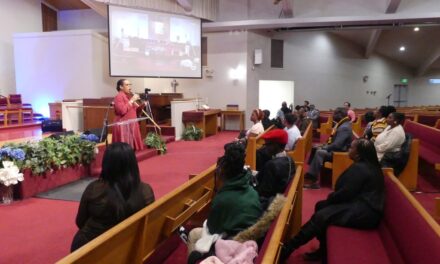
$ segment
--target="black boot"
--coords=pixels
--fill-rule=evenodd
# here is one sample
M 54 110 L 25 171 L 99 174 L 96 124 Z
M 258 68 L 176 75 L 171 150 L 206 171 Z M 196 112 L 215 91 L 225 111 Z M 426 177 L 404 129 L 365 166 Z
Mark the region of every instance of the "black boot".
M 279 263 L 285 263 L 285 262 L 294 251 L 297 247 L 293 241 L 295 240 L 293 239 L 284 244 L 281 248 L 279 260 Z
M 308 221 L 300 230 L 297 235 L 296 235 L 282 246 L 279 259 L 280 263 L 284 263 L 288 258 L 296 249 L 305 244 L 316 236 L 316 229 L 314 224 L 312 221 Z

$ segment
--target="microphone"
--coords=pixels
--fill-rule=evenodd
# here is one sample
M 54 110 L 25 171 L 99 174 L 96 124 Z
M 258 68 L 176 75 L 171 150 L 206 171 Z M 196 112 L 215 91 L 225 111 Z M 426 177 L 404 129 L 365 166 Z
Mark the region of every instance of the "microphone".
M 390 94 L 386 96 L 386 98 L 390 98 L 392 94 L 391 92 Z

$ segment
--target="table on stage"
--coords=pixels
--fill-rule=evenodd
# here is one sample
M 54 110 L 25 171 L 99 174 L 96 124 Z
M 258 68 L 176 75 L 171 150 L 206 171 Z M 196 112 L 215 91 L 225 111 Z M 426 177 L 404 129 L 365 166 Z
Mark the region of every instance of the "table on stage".
M 194 126 L 203 130 L 203 138 L 208 136 L 217 134 L 218 126 L 218 117 L 221 113 L 221 109 L 212 109 L 208 110 L 196 110 L 186 111 L 182 112 L 182 122 L 186 125 L 193 122 Z
M 222 110 L 221 113 L 221 130 L 224 131 L 225 129 L 225 122 L 228 116 L 239 116 L 240 127 L 240 131 L 243 131 L 244 129 L 244 115 L 245 111 L 235 110 Z

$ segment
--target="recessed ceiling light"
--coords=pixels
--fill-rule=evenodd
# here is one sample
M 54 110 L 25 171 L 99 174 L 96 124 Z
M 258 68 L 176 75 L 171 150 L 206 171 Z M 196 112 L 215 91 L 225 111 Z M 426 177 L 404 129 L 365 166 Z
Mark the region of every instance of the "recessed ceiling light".
M 415 32 L 416 30 L 416 32 L 420 30 L 420 28 L 419 27 L 415 27 L 414 30 Z
M 401 47 L 398 49 L 402 52 L 406 50 L 405 46 L 401 46 Z

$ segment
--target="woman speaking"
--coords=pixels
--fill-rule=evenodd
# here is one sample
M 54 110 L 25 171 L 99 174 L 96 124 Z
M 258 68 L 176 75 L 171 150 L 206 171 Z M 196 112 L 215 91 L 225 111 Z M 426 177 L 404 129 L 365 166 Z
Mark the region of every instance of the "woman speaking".
M 117 82 L 117 86 L 116 88 L 118 92 L 114 100 L 114 106 L 115 114 L 114 123 L 122 122 L 137 118 L 136 110 L 144 105 L 142 104 L 140 105 L 135 102 L 140 99 L 138 94 L 132 94 L 131 89 L 131 83 L 126 79 L 121 79 Z M 113 126 L 112 142 L 124 142 L 130 145 L 135 151 L 143 149 L 143 144 L 140 131 L 138 122 L 136 121 L 134 122 L 129 122 Z

